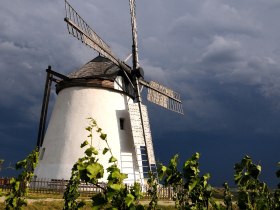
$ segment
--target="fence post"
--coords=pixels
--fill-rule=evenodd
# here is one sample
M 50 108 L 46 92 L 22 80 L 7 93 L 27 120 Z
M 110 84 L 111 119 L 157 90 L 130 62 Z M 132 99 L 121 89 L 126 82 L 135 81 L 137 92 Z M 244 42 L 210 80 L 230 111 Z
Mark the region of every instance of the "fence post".
M 60 193 L 63 193 L 64 189 L 64 179 L 62 179 L 60 183 L 61 187 L 60 185 Z
M 171 199 L 171 187 L 169 185 L 168 190 L 168 199 Z

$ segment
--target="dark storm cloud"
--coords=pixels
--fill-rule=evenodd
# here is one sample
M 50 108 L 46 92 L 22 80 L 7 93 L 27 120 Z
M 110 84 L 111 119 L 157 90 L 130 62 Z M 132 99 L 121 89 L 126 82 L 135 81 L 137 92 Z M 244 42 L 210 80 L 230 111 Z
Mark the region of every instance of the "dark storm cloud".
M 146 62 L 157 71 L 148 72 L 152 78 L 156 78 L 182 92 L 186 116 L 180 117 L 165 114 L 152 105 L 152 111 L 162 117 L 151 120 L 156 125 L 162 125 L 160 130 L 154 128 L 154 132 L 158 137 L 156 154 L 172 154 L 179 152 L 185 159 L 196 151 L 200 151 L 206 155 L 207 163 L 211 166 L 204 166 L 209 170 L 213 166 L 217 172 L 219 167 L 227 168 L 220 177 L 214 181 L 224 180 L 232 174 L 233 164 L 246 154 L 251 155 L 264 164 L 265 178 L 273 186 L 274 174 L 279 156 L 277 152 L 277 139 L 279 135 L 279 82 L 280 77 L 279 58 L 275 52 L 279 52 L 279 42 L 275 35 L 279 33 L 279 28 L 276 24 L 276 11 L 271 3 L 262 1 L 254 2 L 254 10 L 249 7 L 242 7 L 245 3 L 239 1 L 232 5 L 227 5 L 224 1 L 198 2 L 189 1 L 188 8 L 167 25 L 167 30 L 160 34 L 146 38 L 143 43 L 149 52 L 144 51 L 149 55 Z M 215 166 L 215 158 L 228 160 Z M 166 134 L 163 127 L 167 128 L 172 133 Z M 169 145 L 171 140 L 175 148 Z M 222 152 L 221 148 L 225 148 L 225 153 Z
M 273 175 L 273 164 L 280 159 L 276 151 L 279 132 L 280 86 L 280 47 L 278 39 L 280 34 L 279 23 L 279 9 L 280 5 L 278 1 L 251 0 L 247 1 L 224 1 L 220 0 L 202 1 L 189 0 L 183 1 L 155 0 L 137 1 L 140 61 L 145 71 L 146 78 L 161 82 L 181 93 L 186 116 L 179 116 L 161 109 L 154 105 L 149 105 L 152 130 L 158 159 L 165 161 L 178 151 L 185 159 L 197 150 L 203 152 L 203 169 L 219 175 L 214 178 L 216 184 L 221 184 L 217 180 L 227 180 L 232 172 L 233 163 L 240 160 L 246 153 L 252 154 L 257 161 L 262 161 L 268 171 L 264 176 L 268 179 Z M 35 144 L 42 97 L 45 79 L 45 70 L 49 64 L 57 71 L 65 74 L 77 68 L 95 56 L 96 54 L 68 34 L 64 21 L 64 0 L 24 1 L 17 0 L 13 1 L 3 0 L 0 4 L 0 108 L 1 112 L 0 127 L 0 157 L 14 161 L 24 156 Z M 131 37 L 128 1 L 97 0 L 93 2 L 89 1 L 70 1 L 73 6 L 122 59 L 129 55 L 131 46 Z M 215 158 L 225 160 L 219 164 L 227 169 L 221 175 L 219 166 L 215 162 Z M 17 155 L 10 155 L 13 150 L 18 151 Z M 175 139 L 173 145 L 169 144 L 170 139 Z M 51 103 L 56 99 L 53 92 Z

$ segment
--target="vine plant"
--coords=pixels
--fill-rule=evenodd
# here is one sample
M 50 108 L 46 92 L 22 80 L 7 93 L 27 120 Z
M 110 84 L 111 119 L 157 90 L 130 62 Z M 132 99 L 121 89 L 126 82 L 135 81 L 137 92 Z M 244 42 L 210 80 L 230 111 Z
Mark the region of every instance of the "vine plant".
M 5 210 L 9 210 L 13 209 L 18 210 L 22 209 L 22 207 L 27 205 L 27 203 L 24 197 L 27 195 L 28 191 L 28 185 L 31 181 L 34 175 L 34 170 L 36 166 L 38 163 L 38 149 L 34 149 L 27 157 L 27 158 L 21 161 L 17 162 L 16 167 L 17 170 L 22 170 L 20 174 L 19 174 L 17 178 L 12 178 L 10 181 L 11 187 L 12 187 L 11 191 L 7 194 L 7 196 L 5 200 L 6 205 Z
M 90 139 L 90 143 L 86 140 L 81 144 L 81 148 L 88 147 L 85 151 L 85 157 L 79 158 L 73 167 L 71 177 L 64 194 L 64 210 L 70 210 L 79 209 L 85 205 L 85 201 L 78 201 L 80 194 L 78 189 L 81 182 L 91 183 L 92 184 L 101 190 L 101 192 L 96 194 L 92 197 L 92 209 L 143 209 L 144 207 L 137 202 L 141 196 L 141 191 L 140 184 L 135 183 L 132 187 L 129 187 L 123 183 L 124 179 L 128 176 L 122 173 L 121 172 L 117 165 L 117 159 L 113 156 L 111 148 L 110 148 L 107 140 L 107 136 L 97 124 L 93 118 L 88 118 L 89 122 L 89 126 L 85 129 L 89 132 L 88 138 Z M 100 164 L 97 155 L 100 153 L 92 146 L 93 136 L 93 132 L 96 132 L 102 140 L 106 142 L 107 147 L 104 147 L 102 153 L 104 156 L 108 151 L 111 155 L 108 161 L 111 165 L 106 169 L 108 173 L 107 181 L 106 185 L 101 183 L 99 181 L 104 175 L 104 167 Z
M 174 192 L 173 200 L 175 201 L 175 207 L 178 209 L 208 209 L 210 200 L 212 193 L 212 189 L 208 182 L 210 176 L 208 173 L 200 177 L 199 174 L 199 163 L 198 161 L 200 157 L 200 153 L 195 153 L 190 159 L 185 162 L 183 168 L 183 172 L 180 172 L 177 167 L 178 163 L 178 155 L 175 155 L 171 160 L 168 166 L 163 166 L 165 165 L 160 164 L 159 169 L 159 176 L 164 182 L 165 186 L 171 186 Z
M 157 209 L 158 201 L 158 185 L 159 187 L 158 179 L 156 173 L 149 171 L 149 177 L 147 181 L 148 187 L 148 195 L 150 196 L 150 200 L 148 208 L 148 210 L 155 210 Z
M 230 193 L 230 189 L 227 182 L 226 181 L 223 185 L 224 189 L 223 198 L 223 204 L 213 199 L 211 200 L 211 204 L 213 208 L 213 209 L 218 210 L 231 210 L 235 209 L 233 207 L 233 196 L 231 192 Z
M 2 166 L 4 162 L 4 160 L 2 159 L 0 159 L 0 172 L 2 170 Z M 1 188 L 0 191 L 0 197 L 3 195 L 2 190 Z
M 233 208 L 233 203 L 232 205 L 233 200 L 233 196 L 231 192 L 230 193 L 230 189 L 227 182 L 226 181 L 223 185 L 224 189 L 224 199 L 225 209 L 228 210 L 232 210 Z
M 0 170 L 1 172 L 4 161 L 3 159 L 0 159 Z
M 240 163 L 235 164 L 234 171 L 235 169 L 234 180 L 238 187 L 238 205 L 240 209 L 254 210 L 257 209 L 272 209 L 271 195 L 268 189 L 267 185 L 259 180 L 259 176 L 261 172 L 261 165 L 255 165 L 252 160 L 249 156 L 245 156 Z
M 276 210 L 280 210 L 280 182 L 277 187 L 279 187 L 275 190 L 273 198 L 274 202 L 274 209 Z M 278 169 L 276 173 L 277 178 L 280 178 L 280 169 Z M 280 166 L 280 162 L 278 162 L 278 166 Z

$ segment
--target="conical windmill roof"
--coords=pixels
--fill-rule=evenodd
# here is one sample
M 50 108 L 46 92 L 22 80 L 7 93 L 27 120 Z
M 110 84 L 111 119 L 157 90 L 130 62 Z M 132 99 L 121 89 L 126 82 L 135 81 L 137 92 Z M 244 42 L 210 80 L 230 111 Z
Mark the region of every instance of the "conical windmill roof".
M 57 93 L 63 89 L 65 88 L 78 86 L 83 87 L 96 87 L 114 89 L 114 81 L 118 75 L 120 75 L 121 71 L 120 68 L 107 58 L 101 56 L 97 56 L 97 57 L 87 63 L 79 69 L 78 70 L 67 75 L 68 79 L 65 79 L 56 84 L 56 91 Z
M 118 66 L 116 66 L 113 62 L 106 58 L 101 56 L 99 56 L 90 61 L 86 64 L 76 71 L 69 74 L 68 76 L 70 79 L 87 78 L 101 78 L 105 79 L 114 80 L 119 73 L 120 70 Z

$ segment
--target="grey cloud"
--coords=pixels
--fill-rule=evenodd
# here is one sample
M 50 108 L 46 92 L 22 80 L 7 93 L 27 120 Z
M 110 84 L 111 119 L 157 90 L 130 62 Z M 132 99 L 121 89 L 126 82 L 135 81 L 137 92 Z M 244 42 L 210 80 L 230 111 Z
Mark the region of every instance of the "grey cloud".
M 223 37 L 219 36 L 215 36 L 213 42 L 208 46 L 207 47 L 205 52 L 203 52 L 201 60 L 203 60 L 200 62 L 211 62 L 215 63 L 220 64 L 239 61 L 241 60 L 241 56 L 239 55 L 239 51 L 241 47 L 239 42 L 234 40 L 228 40 Z
M 274 96 L 279 97 L 280 95 L 279 89 L 280 71 L 279 64 L 275 62 L 272 58 L 266 57 L 259 57 L 255 56 L 251 57 L 242 55 L 238 50 L 236 52 L 232 49 L 225 49 L 220 51 L 208 51 L 201 57 L 203 58 L 200 62 L 199 66 L 206 66 L 208 67 L 203 69 L 213 75 L 210 75 L 218 80 L 218 82 L 223 83 L 240 84 L 249 85 L 260 90 L 260 91 L 265 97 L 269 97 L 272 101 Z
M 273 106 L 278 97 L 278 64 L 269 48 L 270 45 L 265 46 L 268 42 L 262 43 L 268 33 L 269 25 L 264 25 L 262 18 L 255 18 L 260 8 L 255 6 L 253 10 L 249 5 L 245 6 L 239 1 L 240 5 L 228 2 L 228 5 L 223 1 L 211 1 L 197 2 L 189 1 L 188 6 L 184 4 L 185 11 L 181 10 L 165 24 L 167 30 L 162 30 L 158 25 L 152 30 L 154 34 L 143 38 L 143 49 L 146 56 L 145 61 L 155 68 L 160 67 L 161 71 L 157 71 L 157 74 L 147 73 L 153 77 L 158 78 L 180 92 L 183 92 L 184 106 L 188 117 L 184 119 L 185 126 L 175 124 L 182 129 L 211 130 L 220 129 L 225 130 L 239 127 L 236 112 L 244 112 L 245 117 L 249 109 L 241 106 L 243 100 L 251 98 L 243 106 L 255 106 L 264 100 Z M 172 17 L 161 7 L 158 14 L 167 14 L 166 17 Z M 251 123 L 252 127 L 257 123 L 246 120 L 247 126 Z M 259 53 L 261 47 L 266 53 Z M 269 3 L 262 2 L 267 8 Z M 270 110 L 261 108 L 265 113 Z M 228 107 L 227 103 L 233 105 Z M 254 95 L 248 98 L 250 94 Z
M 229 5 L 224 3 L 224 1 L 205 1 L 200 5 L 200 9 L 195 12 L 197 13 L 192 13 L 188 9 L 185 14 L 179 17 L 174 21 L 169 29 L 169 34 L 187 35 L 191 36 L 187 38 L 195 37 L 205 39 L 210 39 L 215 35 L 223 35 L 221 36 L 230 35 L 241 35 L 256 36 L 260 31 L 260 24 L 252 19 L 247 13 L 238 11 L 233 7 Z

